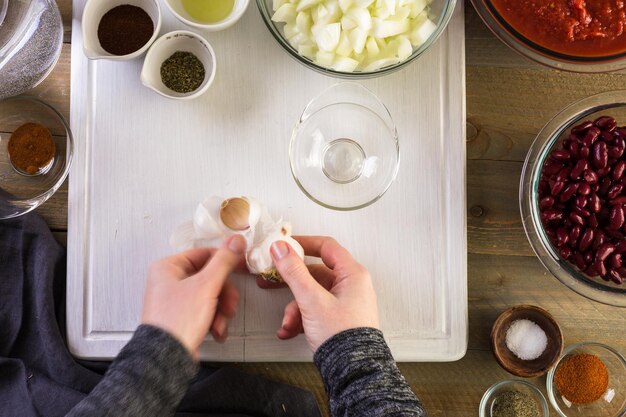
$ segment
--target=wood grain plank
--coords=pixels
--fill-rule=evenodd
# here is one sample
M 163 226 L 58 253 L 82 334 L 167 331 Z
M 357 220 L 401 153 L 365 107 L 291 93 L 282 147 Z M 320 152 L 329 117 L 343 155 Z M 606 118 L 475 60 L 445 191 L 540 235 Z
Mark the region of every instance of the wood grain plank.
M 475 253 L 520 256 L 532 256 L 533 253 L 526 239 L 522 225 L 518 207 L 518 186 L 522 166 L 521 162 L 469 160 L 467 165 L 468 249 L 468 253 Z

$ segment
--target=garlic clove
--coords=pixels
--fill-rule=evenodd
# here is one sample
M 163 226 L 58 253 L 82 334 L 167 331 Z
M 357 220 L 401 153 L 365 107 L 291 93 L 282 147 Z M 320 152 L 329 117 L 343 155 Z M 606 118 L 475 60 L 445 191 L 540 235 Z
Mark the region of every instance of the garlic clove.
M 226 228 L 236 232 L 252 231 L 261 218 L 263 209 L 260 203 L 256 199 L 245 197 L 237 197 L 224 200 L 221 204 L 219 214 L 221 222 Z
M 304 260 L 304 251 L 301 245 L 294 239 L 290 236 L 291 232 L 291 225 L 288 223 L 278 223 L 271 233 L 267 234 L 263 241 L 249 249 L 246 258 L 248 268 L 251 273 L 261 276 L 269 282 L 284 282 L 273 263 L 270 252 L 271 245 L 278 240 L 282 240 L 288 243 L 299 256 Z

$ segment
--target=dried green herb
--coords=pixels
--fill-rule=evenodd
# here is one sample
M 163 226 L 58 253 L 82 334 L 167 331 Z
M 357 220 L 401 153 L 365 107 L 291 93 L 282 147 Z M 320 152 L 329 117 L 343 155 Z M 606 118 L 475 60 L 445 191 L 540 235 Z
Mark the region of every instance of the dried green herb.
M 491 415 L 494 417 L 540 417 L 540 412 L 534 399 L 527 394 L 516 391 L 507 391 L 498 396 L 494 402 Z
M 177 51 L 162 63 L 160 71 L 163 84 L 170 89 L 179 93 L 189 93 L 199 88 L 205 77 L 205 69 L 201 61 L 193 54 L 189 52 Z

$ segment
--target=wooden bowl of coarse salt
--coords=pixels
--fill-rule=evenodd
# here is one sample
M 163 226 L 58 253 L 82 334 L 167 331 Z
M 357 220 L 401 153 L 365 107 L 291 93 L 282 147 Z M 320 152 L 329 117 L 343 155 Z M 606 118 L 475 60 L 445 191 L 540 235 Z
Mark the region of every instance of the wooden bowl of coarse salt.
M 532 305 L 521 305 L 507 309 L 500 314 L 493 325 L 491 333 L 491 348 L 495 358 L 502 368 L 514 375 L 522 377 L 535 377 L 543 375 L 556 363 L 563 350 L 563 336 L 559 326 L 550 313 L 543 309 Z

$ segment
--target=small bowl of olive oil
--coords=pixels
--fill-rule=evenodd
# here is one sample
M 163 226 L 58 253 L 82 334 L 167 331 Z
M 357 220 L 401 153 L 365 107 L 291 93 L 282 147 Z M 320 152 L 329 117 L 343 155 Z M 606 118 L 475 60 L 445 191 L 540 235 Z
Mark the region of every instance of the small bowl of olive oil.
M 246 10 L 249 4 L 249 0 L 167 0 L 165 2 L 170 10 L 180 21 L 189 26 L 209 31 L 219 31 L 230 27 L 236 23 L 242 16 Z

